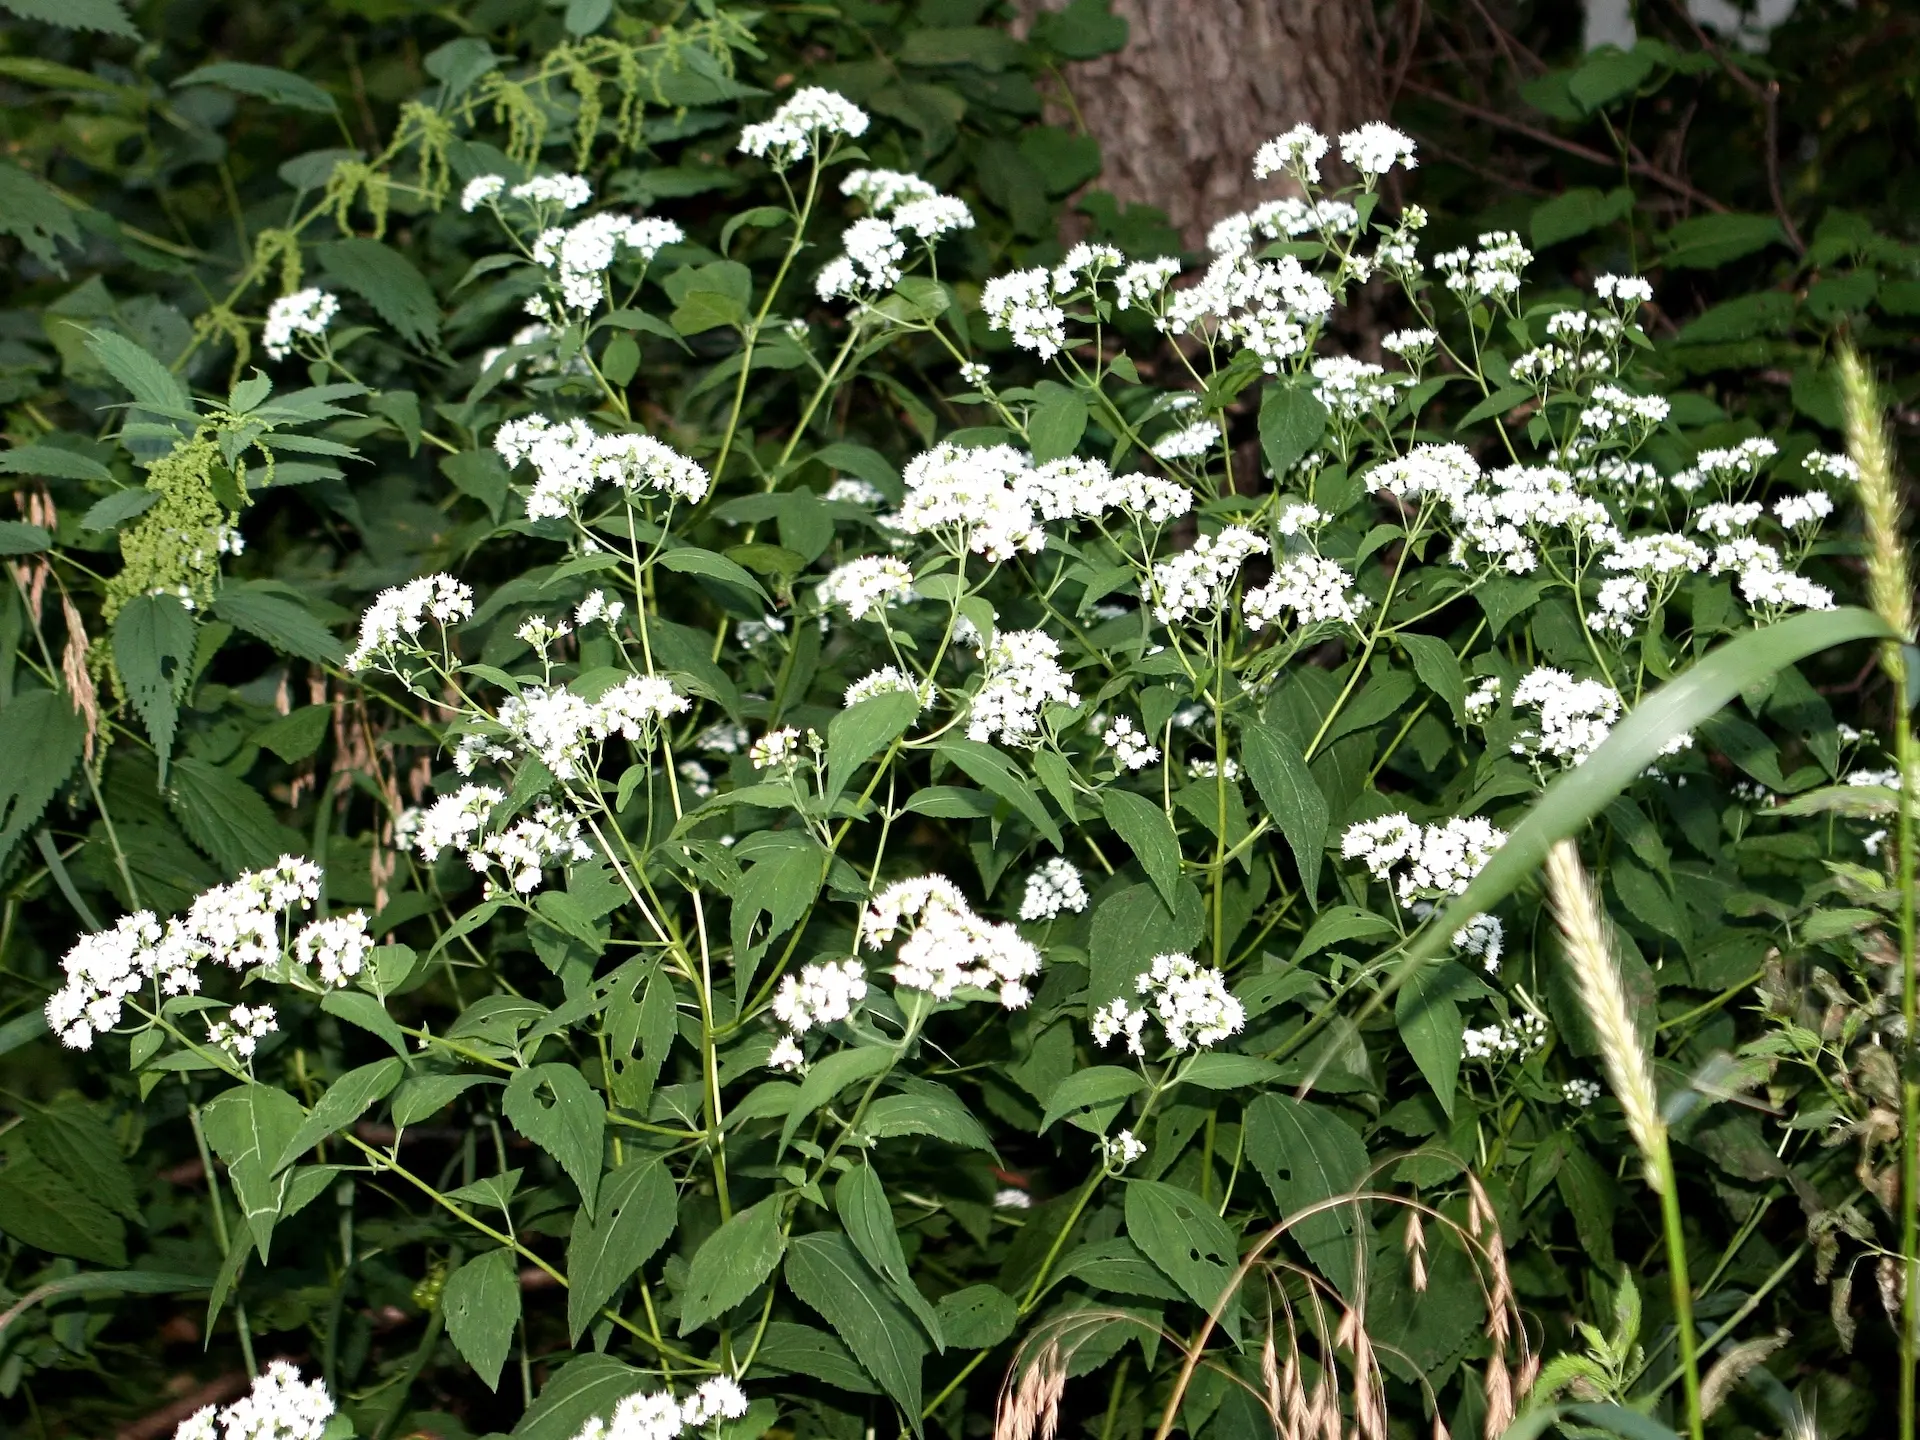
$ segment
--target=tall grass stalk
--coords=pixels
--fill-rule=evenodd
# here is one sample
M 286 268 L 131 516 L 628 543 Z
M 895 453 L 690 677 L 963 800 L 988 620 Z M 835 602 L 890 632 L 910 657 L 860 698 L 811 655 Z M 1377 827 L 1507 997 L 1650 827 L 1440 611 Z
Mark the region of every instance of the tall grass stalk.
M 1549 892 L 1580 998 L 1599 1043 L 1603 1066 L 1645 1167 L 1648 1183 L 1660 1197 L 1689 1433 L 1693 1440 L 1704 1440 L 1704 1414 L 1684 1235 L 1665 1123 L 1661 1117 L 1650 1064 L 1636 1028 L 1599 900 L 1570 840 L 1560 840 L 1548 852 L 1545 867 Z
M 1854 348 L 1844 345 L 1838 357 L 1849 453 L 1857 467 L 1860 501 L 1866 525 L 1869 603 L 1895 634 L 1881 644 L 1881 665 L 1892 689 L 1892 741 L 1899 776 L 1893 861 L 1899 906 L 1904 1061 L 1902 1079 L 1900 1254 L 1903 1274 L 1899 1345 L 1900 1367 L 1898 1418 L 1900 1440 L 1914 1440 L 1916 1423 L 1916 1339 L 1920 1334 L 1920 1078 L 1915 1077 L 1916 971 L 1915 862 L 1911 798 L 1920 775 L 1916 770 L 1909 703 L 1907 650 L 1915 635 L 1912 576 L 1902 535 L 1902 508 L 1894 467 L 1893 449 L 1872 378 Z

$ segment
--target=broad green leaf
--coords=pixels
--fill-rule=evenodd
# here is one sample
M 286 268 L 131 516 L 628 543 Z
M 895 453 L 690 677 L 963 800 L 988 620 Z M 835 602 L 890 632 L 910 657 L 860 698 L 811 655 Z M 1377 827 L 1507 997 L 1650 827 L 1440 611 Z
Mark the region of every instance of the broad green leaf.
M 100 531 L 116 529 L 126 521 L 144 513 L 160 500 L 160 493 L 155 490 L 130 488 L 116 491 L 97 502 L 86 511 L 81 520 L 81 528 L 90 531 Z
M 270 1085 L 249 1083 L 227 1090 L 208 1103 L 201 1114 L 207 1142 L 228 1167 L 228 1177 L 262 1262 L 269 1260 L 269 1242 L 286 1194 L 289 1175 L 275 1172 L 278 1159 L 305 1120 L 305 1112 L 295 1097 Z
M 785 1248 L 778 1198 L 770 1197 L 739 1212 L 705 1239 L 694 1255 L 688 1269 L 678 1333 L 685 1336 L 746 1300 L 772 1273 Z
M 167 798 L 170 809 L 189 838 L 229 874 L 270 866 L 283 854 L 305 849 L 300 837 L 280 825 L 269 806 L 250 785 L 205 760 L 185 756 L 173 766 Z
M 635 1391 L 656 1388 L 655 1376 L 598 1353 L 586 1353 L 567 1362 L 555 1373 L 510 1433 L 518 1440 L 573 1440 L 591 1418 L 607 1418 L 619 1401 Z
M 884 1073 L 898 1059 L 898 1052 L 888 1047 L 871 1045 L 828 1053 L 810 1067 L 783 1128 L 779 1149 L 784 1150 L 804 1121 L 848 1086 Z
M 516 1072 L 508 1083 L 503 1100 L 504 1115 L 520 1133 L 546 1150 L 575 1182 L 587 1214 L 594 1215 L 602 1160 L 605 1105 L 600 1095 L 573 1066 L 549 1062 Z
M 1210 1312 L 1225 1301 L 1221 1324 L 1230 1336 L 1237 1336 L 1241 1302 L 1238 1294 L 1226 1298 L 1240 1257 L 1237 1238 L 1211 1205 L 1183 1188 L 1155 1181 L 1135 1180 L 1126 1185 L 1125 1220 L 1127 1237 L 1197 1305 Z
M 910 1092 L 877 1097 L 868 1107 L 863 1127 L 868 1135 L 877 1139 L 913 1134 L 926 1135 L 957 1145 L 993 1153 L 994 1147 L 988 1130 L 951 1091 L 927 1081 Z
M 863 1367 L 901 1407 L 917 1435 L 921 1432 L 921 1367 L 927 1350 L 918 1325 L 858 1256 L 849 1242 L 841 1235 L 823 1232 L 798 1237 L 789 1247 L 785 1268 L 786 1281 L 795 1296 L 826 1319 Z
M 1293 956 L 1295 964 L 1330 947 L 1348 940 L 1382 938 L 1399 934 L 1393 923 L 1384 917 L 1351 905 L 1330 907 L 1319 914 L 1302 939 Z
M 953 1348 L 967 1350 L 989 1349 L 1011 1337 L 1019 1319 L 1018 1306 L 1012 1297 L 992 1284 L 977 1284 L 943 1295 L 936 1307 L 941 1332 Z
M 1396 637 L 1412 658 L 1415 672 L 1423 684 L 1446 702 L 1456 719 L 1463 717 L 1466 692 L 1465 680 L 1458 659 L 1448 642 L 1430 636 L 1408 633 Z
M 634 1160 L 610 1173 L 602 1183 L 599 1221 L 576 1209 L 567 1253 L 569 1342 L 577 1344 L 582 1332 L 600 1310 L 672 1234 L 677 1222 L 677 1198 L 670 1173 L 659 1159 Z
M 1127 887 L 1104 898 L 1094 910 L 1088 946 L 1091 962 L 1087 1000 L 1089 1013 L 1119 996 L 1135 999 L 1137 979 L 1155 956 L 1165 953 L 1191 953 L 1202 937 L 1206 904 L 1191 881 L 1182 881 L 1172 910 L 1163 903 L 1152 885 L 1144 883 Z
M 323 704 L 313 704 L 296 709 L 256 731 L 253 738 L 255 742 L 290 764 L 306 759 L 316 752 L 324 738 L 333 718 L 333 707 Z
M 826 796 L 831 800 L 845 791 L 857 769 L 904 734 L 920 711 L 918 696 L 900 691 L 867 698 L 835 715 L 828 727 Z
M 344 1129 L 355 1121 L 373 1105 L 391 1093 L 404 1075 L 405 1067 L 399 1059 L 389 1058 L 347 1072 L 331 1085 L 280 1153 L 272 1168 L 274 1172 L 282 1171 L 321 1140 Z
M 1058 849 L 1065 849 L 1065 842 L 1057 826 L 1037 793 L 1002 752 L 987 744 L 965 739 L 949 739 L 939 744 L 937 753 L 951 761 L 979 785 L 1006 801 L 1028 820 Z
M 92 1105 L 68 1096 L 45 1106 L 26 1109 L 19 1131 L 36 1158 L 69 1180 L 75 1188 L 127 1220 L 139 1222 L 141 1215 L 133 1177 L 112 1130 Z
M 406 1037 L 380 1001 L 373 996 L 358 990 L 331 990 L 321 999 L 321 1010 L 371 1033 L 387 1043 L 402 1060 L 411 1056 Z
M 141 408 L 166 416 L 192 418 L 195 413 L 190 395 L 184 383 L 148 351 L 124 336 L 110 331 L 92 333 L 85 343 L 86 349 L 133 397 Z
M 175 88 L 196 85 L 213 85 L 291 108 L 321 114 L 335 113 L 336 105 L 332 97 L 317 85 L 302 76 L 274 67 L 238 62 L 218 62 L 199 67 L 173 82 Z
M 1078 447 L 1088 424 L 1088 408 L 1086 400 L 1078 393 L 1055 382 L 1043 382 L 1038 386 L 1039 400 L 1027 418 L 1029 445 L 1035 464 L 1042 464 L 1072 455 Z
M 1571 1420 L 1625 1440 L 1682 1440 L 1676 1431 L 1644 1415 L 1613 1403 L 1580 1403 L 1529 1408 L 1502 1433 L 1501 1440 L 1538 1440 L 1564 1420 Z
M 690 546 L 663 551 L 657 562 L 667 569 L 680 573 L 702 575 L 743 590 L 749 595 L 769 605 L 773 603 L 764 588 L 752 574 L 738 563 L 712 551 Z
M 1786 240 L 1779 221 L 1771 215 L 1719 213 L 1697 216 L 1674 225 L 1660 238 L 1665 251 L 1663 262 L 1668 268 L 1712 268 Z
M 1135 792 L 1112 788 L 1103 796 L 1103 810 L 1108 823 L 1133 852 L 1157 890 L 1169 906 L 1176 904 L 1181 858 L 1179 843 L 1171 823 L 1159 805 Z
M 174 595 L 139 595 L 126 603 L 114 621 L 112 642 L 114 665 L 154 745 L 159 783 L 164 787 L 178 716 L 178 705 L 191 674 L 197 631 L 191 615 Z
M 1473 977 L 1455 962 L 1445 961 L 1427 968 L 1407 982 L 1396 997 L 1396 1024 L 1408 1050 L 1448 1117 L 1452 1118 L 1462 1056 L 1464 1024 L 1457 1001 L 1480 989 Z
M 849 1169 L 839 1180 L 834 1191 L 835 1208 L 848 1237 L 867 1264 L 889 1284 L 894 1294 L 920 1321 L 938 1351 L 945 1353 L 945 1340 L 935 1313 L 913 1281 L 884 1185 L 870 1165 L 860 1164 Z
M 1310 895 L 1316 888 L 1330 817 L 1329 808 L 1296 742 L 1283 728 L 1264 721 L 1249 721 L 1242 730 L 1242 761 L 1267 812 L 1285 836 Z
M 1056 1086 L 1048 1098 L 1041 1126 L 1043 1132 L 1061 1118 L 1097 1134 L 1102 1134 L 1121 1102 L 1147 1086 L 1145 1080 L 1137 1071 L 1118 1066 L 1093 1066 L 1070 1074 Z
M 1266 1182 L 1294 1239 L 1344 1295 L 1353 1296 L 1356 1282 L 1356 1216 L 1352 1205 L 1335 1205 L 1298 1219 L 1303 1211 L 1359 1189 L 1368 1168 L 1367 1152 L 1357 1133 L 1325 1108 L 1271 1092 L 1257 1097 L 1245 1111 L 1245 1154 Z
M 1326 409 L 1308 388 L 1268 385 L 1262 394 L 1258 423 L 1262 452 L 1269 470 L 1278 482 L 1283 482 L 1291 469 L 1315 447 L 1325 432 L 1329 416 Z
M 65 28 L 90 31 L 138 40 L 141 34 L 127 16 L 120 0 L 0 0 L 0 7 L 22 18 Z
M 1592 51 L 1567 80 L 1568 93 L 1588 112 L 1595 111 L 1634 92 L 1656 67 L 1653 57 L 1640 47 L 1624 51 L 1608 44 Z
M 18 521 L 0 520 L 0 555 L 14 556 L 41 553 L 53 547 L 53 537 L 50 531 L 39 525 Z
M 212 1277 L 146 1270 L 117 1270 L 84 1272 L 49 1281 L 34 1287 L 16 1303 L 16 1314 L 37 1304 L 71 1295 L 128 1294 L 176 1294 L 210 1289 L 214 1282 Z
M 757 963 L 774 939 L 799 922 L 812 907 L 828 869 L 827 856 L 817 843 L 800 836 L 794 844 L 771 850 L 747 869 L 733 894 L 730 930 L 735 956 L 735 994 L 742 1003 L 747 998 Z
M 123 1267 L 127 1262 L 123 1221 L 64 1175 L 32 1157 L 17 1157 L 0 1172 L 0 1233 L 22 1244 L 53 1255 L 64 1255 L 110 1267 Z
M 473 1075 L 426 1075 L 405 1080 L 394 1093 L 390 1113 L 395 1126 L 403 1128 L 428 1118 L 437 1113 L 465 1091 L 477 1085 L 500 1083 L 489 1076 Z
M 1080 1245 L 1063 1260 L 1057 1272 L 1057 1280 L 1078 1279 L 1099 1290 L 1175 1302 L 1182 1298 L 1182 1292 L 1128 1238 L 1117 1237 Z
M 836 1336 L 811 1326 L 776 1320 L 768 1324 L 752 1375 L 759 1375 L 763 1369 L 773 1372 L 799 1374 L 817 1379 L 836 1389 L 864 1395 L 879 1394 L 879 1388 L 855 1359 L 851 1351 Z
M 1217 1090 L 1240 1090 L 1275 1082 L 1282 1073 L 1281 1068 L 1270 1061 L 1253 1056 L 1215 1052 L 1204 1052 L 1194 1056 L 1179 1072 L 1180 1079 L 1185 1083 Z
M 63 277 L 67 272 L 57 252 L 61 243 L 78 248 L 82 240 L 75 213 L 52 187 L 11 161 L 0 161 L 0 234 L 13 236 L 43 265 Z M 25 57 L 9 57 L 5 73 L 17 77 L 19 64 L 32 62 Z
M 80 758 L 86 726 L 64 692 L 31 690 L 16 694 L 0 711 L 0 823 L 0 863 L 4 863 L 26 831 L 35 825 Z
M 341 664 L 346 652 L 332 633 L 303 606 L 268 589 L 248 584 L 227 584 L 215 600 L 213 614 L 283 652 L 319 664 Z
M 509 1353 L 522 1306 L 516 1253 L 502 1246 L 468 1260 L 448 1277 L 440 1301 L 449 1339 L 485 1385 L 497 1392 L 500 1372 Z
M 333 281 L 361 297 L 404 338 L 422 346 L 436 346 L 439 338 L 440 307 L 428 282 L 412 262 L 397 250 L 369 237 L 350 237 L 313 247 L 321 266 Z
M 70 479 L 102 484 L 114 484 L 112 472 L 99 461 L 59 446 L 31 444 L 14 446 L 0 453 L 0 473 Z M 157 493 L 137 489 L 121 493 L 150 496 L 157 501 Z

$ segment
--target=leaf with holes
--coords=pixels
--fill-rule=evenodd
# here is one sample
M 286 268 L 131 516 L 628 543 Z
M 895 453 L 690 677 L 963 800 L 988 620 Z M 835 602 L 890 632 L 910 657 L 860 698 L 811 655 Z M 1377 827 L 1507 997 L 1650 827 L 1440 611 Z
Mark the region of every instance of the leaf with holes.
M 579 1071 L 565 1064 L 548 1063 L 517 1071 L 507 1085 L 503 1101 L 504 1115 L 520 1133 L 551 1154 L 575 1183 L 587 1214 L 594 1215 L 602 1158 L 606 1108 L 600 1094 L 592 1088 Z
M 567 1253 L 569 1342 L 574 1344 L 602 1306 L 607 1303 L 671 1235 L 677 1222 L 677 1198 L 670 1173 L 659 1159 L 635 1160 L 610 1173 L 602 1182 L 600 1214 L 597 1222 L 582 1209 L 575 1212 Z
M 1239 1260 L 1238 1240 L 1212 1206 L 1187 1190 L 1161 1182 L 1137 1180 L 1127 1184 L 1125 1204 L 1126 1236 L 1200 1308 L 1211 1311 L 1226 1296 Z M 1226 1302 L 1221 1323 L 1230 1335 L 1237 1335 L 1241 1304 L 1237 1292 Z
M 495 1391 L 521 1314 L 521 1298 L 515 1252 L 502 1246 L 464 1262 L 447 1280 L 440 1300 L 448 1337 L 482 1382 Z
M 156 756 L 159 782 L 164 787 L 178 716 L 178 704 L 191 673 L 196 637 L 195 622 L 176 596 L 159 594 L 138 596 L 127 602 L 115 620 L 112 633 L 113 659 L 121 679 L 152 740 Z

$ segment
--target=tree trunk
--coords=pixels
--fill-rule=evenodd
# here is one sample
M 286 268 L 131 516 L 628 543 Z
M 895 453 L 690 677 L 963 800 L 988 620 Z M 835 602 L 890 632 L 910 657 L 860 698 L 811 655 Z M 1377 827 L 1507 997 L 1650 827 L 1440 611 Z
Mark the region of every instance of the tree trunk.
M 1105 166 L 1100 183 L 1124 202 L 1144 202 L 1164 210 L 1189 244 L 1198 247 L 1214 221 L 1283 193 L 1277 181 L 1255 182 L 1250 165 L 1258 144 L 1303 121 L 1331 135 L 1380 116 L 1378 63 L 1370 37 L 1368 0 L 1113 0 L 1112 11 L 1129 22 L 1129 39 L 1123 51 L 1073 65 L 1066 74 L 1074 106 L 1102 147 Z M 1027 11 L 1063 9 L 1067 0 L 1021 0 Z

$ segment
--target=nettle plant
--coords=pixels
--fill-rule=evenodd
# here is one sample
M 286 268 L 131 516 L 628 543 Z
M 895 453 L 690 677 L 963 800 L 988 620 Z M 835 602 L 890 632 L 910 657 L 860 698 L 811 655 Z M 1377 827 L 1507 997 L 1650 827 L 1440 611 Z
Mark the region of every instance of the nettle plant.
M 971 291 L 941 281 L 941 247 L 975 222 L 964 204 L 914 176 L 863 165 L 867 114 L 834 92 L 802 88 L 737 143 L 782 197 L 730 221 L 790 235 L 769 285 L 725 259 L 665 274 L 680 334 L 699 310 L 744 337 L 723 430 L 677 443 L 628 389 L 653 269 L 682 228 L 606 206 L 578 175 L 480 172 L 459 203 L 499 225 L 475 271 L 525 286 L 530 324 L 481 368 L 503 411 L 488 438 L 517 496 L 497 544 L 537 564 L 489 589 L 440 573 L 388 590 L 365 612 L 348 666 L 434 762 L 387 821 L 411 918 L 327 910 L 320 867 L 293 857 L 205 893 L 174 917 L 139 911 L 77 944 L 46 1015 L 69 1046 L 127 1046 L 144 1088 L 178 1076 L 239 1211 L 213 1309 L 283 1224 L 329 1196 L 342 1240 L 416 1256 L 413 1302 L 433 1315 L 408 1384 L 445 1335 L 488 1388 L 514 1362 L 527 1436 L 648 1437 L 967 1429 L 1002 1375 L 1000 1434 L 1052 1433 L 1063 1404 L 1124 1434 L 1386 1433 L 1388 1411 L 1501 1433 L 1540 1370 L 1503 1240 L 1556 1176 L 1520 1173 L 1546 1153 L 1576 1209 L 1594 1163 L 1566 1134 L 1622 1145 L 1588 1025 L 1530 906 L 1447 921 L 1443 957 L 1402 984 L 1398 966 L 1558 779 L 1713 641 L 1835 600 L 1806 573 L 1851 462 L 1656 394 L 1636 277 L 1528 301 L 1517 236 L 1423 254 L 1424 211 L 1387 205 L 1384 180 L 1415 165 L 1411 141 L 1378 123 L 1338 139 L 1346 187 L 1323 183 L 1330 142 L 1303 127 L 1262 148 L 1255 169 L 1296 192 L 1217 226 L 1205 274 L 1091 243 Z M 1672 958 L 1724 915 L 1690 890 L 1666 836 L 1746 824 L 1708 749 L 1778 755 L 1752 723 L 1669 734 L 1592 833 L 1630 936 Z M 868 363 L 907 342 L 951 361 L 946 413 L 974 420 L 895 468 L 844 430 Z M 309 288 L 275 304 L 264 346 L 344 386 L 332 296 Z M 249 1415 L 284 1408 L 281 1434 L 342 1434 L 353 1422 L 276 1370 L 241 1418 L 197 1416 L 181 1434 L 264 1434 Z M 792 430 L 770 442 L 739 423 L 759 346 L 807 380 Z M 1374 363 L 1342 353 L 1335 317 L 1367 286 L 1397 293 L 1412 318 Z M 1798 790 L 1842 775 L 1838 731 L 1809 734 Z M 1050 365 L 1058 379 L 995 383 L 1010 348 Z

